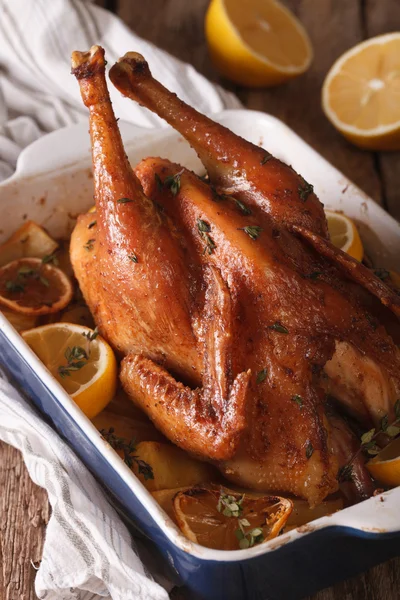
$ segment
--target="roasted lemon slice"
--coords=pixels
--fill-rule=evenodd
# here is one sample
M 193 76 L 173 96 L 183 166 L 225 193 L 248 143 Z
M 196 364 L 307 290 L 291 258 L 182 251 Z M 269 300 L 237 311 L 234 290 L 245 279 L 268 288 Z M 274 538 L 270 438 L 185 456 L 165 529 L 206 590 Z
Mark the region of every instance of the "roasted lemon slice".
M 331 68 L 324 82 L 322 93 L 322 103 L 325 114 L 335 127 L 350 141 L 362 148 L 373 150 L 400 150 L 400 33 L 396 32 L 376 37 L 360 43 L 340 57 Z
M 44 263 L 40 258 L 23 258 L 11 262 L 0 268 L 0 304 L 16 312 L 34 316 L 58 312 L 67 306 L 72 299 L 73 289 L 70 279 L 59 269 L 49 263 Z
M 174 511 L 177 523 L 184 534 L 191 541 L 210 548 L 225 550 L 234 550 L 248 548 L 276 537 L 284 526 L 292 510 L 292 501 L 283 498 L 274 496 L 253 497 L 249 494 L 243 494 L 221 487 L 194 487 L 176 494 L 173 501 Z
M 367 467 L 372 476 L 379 482 L 388 486 L 396 486 L 400 485 L 400 437 L 390 443 L 376 456 L 366 464 Z
M 357 229 L 353 221 L 348 217 L 342 214 L 327 210 L 325 212 L 331 241 L 336 247 L 347 253 L 358 261 L 362 260 L 364 252 L 363 246 Z
M 92 419 L 110 402 L 116 393 L 117 381 L 117 363 L 111 347 L 94 331 L 89 328 L 69 323 L 54 323 L 26 331 L 22 335 L 24 339 L 87 416 Z
M 296 76 L 307 70 L 311 62 L 313 54 L 310 40 L 303 26 L 287 8 L 275 0 L 212 0 L 206 16 L 205 30 L 211 56 L 216 67 L 222 75 L 239 84 L 252 87 L 260 87 L 276 85 Z

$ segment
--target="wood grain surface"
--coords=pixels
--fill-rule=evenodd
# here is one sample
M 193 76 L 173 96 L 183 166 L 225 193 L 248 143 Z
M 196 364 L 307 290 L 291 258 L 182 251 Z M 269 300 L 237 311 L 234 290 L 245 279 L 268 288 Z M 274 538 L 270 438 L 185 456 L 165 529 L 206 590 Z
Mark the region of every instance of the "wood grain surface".
M 400 153 L 371 153 L 358 150 L 343 139 L 333 128 L 323 115 L 320 105 L 321 86 L 328 69 L 344 51 L 367 37 L 400 29 L 400 0 L 285 0 L 285 4 L 297 14 L 309 32 L 315 51 L 314 61 L 308 73 L 294 81 L 271 90 L 251 90 L 237 87 L 220 79 L 209 61 L 202 25 L 209 0 L 103 0 L 98 3 L 115 10 L 136 33 L 181 59 L 189 62 L 207 77 L 235 92 L 246 107 L 268 112 L 283 120 L 311 145 L 393 215 L 400 220 Z M 0 600 L 32 600 L 36 598 L 33 587 L 35 572 L 34 566 L 40 559 L 46 526 L 50 512 L 45 492 L 34 485 L 29 478 L 19 453 L 5 444 L 0 445 Z M 400 559 L 394 559 L 352 579 L 320 592 L 307 600 L 398 600 L 400 596 Z M 269 140 L 263 140 L 267 149 Z

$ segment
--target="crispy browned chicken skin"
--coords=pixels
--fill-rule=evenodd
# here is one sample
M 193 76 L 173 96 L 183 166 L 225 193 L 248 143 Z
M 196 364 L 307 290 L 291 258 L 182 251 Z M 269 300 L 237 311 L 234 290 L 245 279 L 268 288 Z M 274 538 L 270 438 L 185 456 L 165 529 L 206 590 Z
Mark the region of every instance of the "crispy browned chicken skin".
M 395 312 L 399 312 L 399 297 L 371 274 L 368 270 L 331 246 L 322 206 L 308 183 L 285 164 L 184 104 L 151 77 L 147 64 L 141 56 L 131 52 L 110 70 L 111 81 L 125 94 L 158 113 L 185 136 L 198 153 L 209 174 L 211 186 L 180 166 L 159 158 L 147 158 L 133 172 L 126 157 L 106 86 L 103 49 L 94 46 L 89 53 L 73 53 L 73 71 L 79 82 L 84 103 L 89 108 L 95 182 L 96 215 L 81 215 L 71 240 L 71 258 L 78 281 L 101 332 L 122 356 L 121 380 L 127 392 L 173 442 L 203 459 L 215 462 L 227 478 L 251 488 L 295 493 L 315 505 L 338 487 L 337 472 L 356 443 L 344 422 L 333 428 L 325 413 L 327 380 L 346 404 L 360 402 L 366 422 L 375 422 L 385 414 L 391 416 L 400 385 L 400 354 L 387 331 L 366 309 L 372 292 Z M 372 363 L 387 387 L 378 404 L 358 383 Z M 361 459 L 357 459 L 359 497 L 369 494 L 371 487 Z M 354 365 L 347 377 L 340 372 L 336 356 L 351 356 Z

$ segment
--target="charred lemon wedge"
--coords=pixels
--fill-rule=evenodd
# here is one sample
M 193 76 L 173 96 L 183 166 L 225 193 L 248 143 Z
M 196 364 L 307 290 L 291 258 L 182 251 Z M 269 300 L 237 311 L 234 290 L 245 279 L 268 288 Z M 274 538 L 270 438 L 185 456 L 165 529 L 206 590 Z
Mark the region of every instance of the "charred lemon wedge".
M 248 548 L 274 538 L 280 533 L 292 511 L 292 502 L 285 498 L 274 496 L 265 496 L 257 497 L 250 494 L 243 494 L 221 487 L 213 486 L 211 487 L 195 487 L 176 493 L 173 502 L 173 509 L 176 520 L 181 530 L 188 539 L 205 547 L 223 550 L 235 550 Z
M 65 273 L 53 265 L 38 258 L 21 258 L 7 264 L 0 269 L 0 304 L 16 312 L 34 316 L 55 313 L 66 307 L 72 299 L 73 291 L 72 283 Z

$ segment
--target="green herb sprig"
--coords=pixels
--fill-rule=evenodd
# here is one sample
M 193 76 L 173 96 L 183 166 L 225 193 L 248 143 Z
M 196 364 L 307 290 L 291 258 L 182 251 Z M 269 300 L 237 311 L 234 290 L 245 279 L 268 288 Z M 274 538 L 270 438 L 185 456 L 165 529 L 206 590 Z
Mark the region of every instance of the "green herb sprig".
M 210 225 L 205 221 L 199 218 L 197 221 L 197 227 L 200 235 L 205 242 L 204 252 L 202 253 L 211 255 L 215 251 L 216 245 L 214 241 L 209 234 L 211 230 Z
M 170 189 L 171 193 L 175 196 L 179 193 L 181 184 L 181 175 L 183 174 L 184 170 L 183 168 L 182 170 L 177 173 L 174 175 L 169 176 L 165 178 L 163 185 L 168 188 Z
M 47 264 L 51 263 L 55 266 L 59 266 L 59 262 L 58 257 L 57 257 L 55 252 L 51 253 L 53 254 L 49 254 L 42 257 L 42 264 Z
M 250 522 L 245 518 L 241 516 L 243 513 L 243 504 L 245 497 L 245 493 L 238 499 L 237 497 L 224 493 L 221 491 L 217 505 L 217 510 L 225 516 L 229 518 L 238 518 L 238 527 L 235 531 L 235 535 L 239 541 L 239 546 L 242 550 L 253 546 L 263 541 L 264 537 L 263 532 L 261 528 L 254 528 L 247 532 L 244 527 L 251 527 Z
M 292 396 L 291 400 L 297 404 L 301 410 L 303 406 L 303 400 L 301 396 L 297 394 L 296 394 Z
M 364 433 L 361 437 L 361 444 L 357 451 L 352 456 L 348 462 L 340 468 L 337 476 L 338 482 L 348 481 L 352 480 L 353 470 L 353 462 L 358 457 L 361 452 L 366 452 L 372 456 L 378 454 L 382 449 L 377 445 L 376 440 L 381 433 L 385 434 L 391 438 L 396 438 L 400 433 L 400 399 L 397 399 L 394 406 L 395 419 L 389 425 L 389 420 L 388 415 L 384 415 L 380 420 L 380 424 L 378 428 L 374 428 Z
M 88 360 L 88 355 L 85 349 L 80 346 L 74 346 L 72 347 L 67 347 L 64 354 L 67 364 L 58 366 L 57 370 L 60 377 L 64 379 L 65 377 L 70 376 L 72 372 L 79 370 L 87 364 Z
M 241 201 L 235 198 L 233 198 L 234 201 L 236 205 L 240 211 L 244 216 L 250 216 L 252 213 L 251 209 L 244 203 Z
M 153 468 L 148 463 L 141 459 L 139 457 L 136 453 L 137 451 L 135 439 L 132 439 L 128 442 L 125 438 L 117 436 L 113 427 L 111 427 L 107 430 L 103 428 L 100 432 L 101 434 L 111 446 L 113 448 L 117 451 L 119 450 L 123 452 L 123 460 L 130 469 L 135 464 L 137 465 L 139 474 L 143 475 L 145 480 L 154 479 Z
M 90 251 L 92 250 L 94 246 L 95 238 L 92 238 L 88 240 L 84 246 L 84 248 L 85 250 Z
M 268 369 L 264 368 L 257 373 L 256 382 L 258 384 L 264 382 L 267 376 L 267 370 Z
M 303 179 L 305 178 L 301 178 L 301 185 L 298 186 L 298 194 L 300 198 L 304 203 L 312 192 L 313 193 L 314 188 L 312 184 L 310 184 Z
M 271 154 L 267 153 L 262 159 L 260 162 L 261 165 L 263 165 L 267 163 L 267 162 L 273 158 Z
M 276 322 L 271 325 L 268 326 L 269 329 L 276 331 L 283 334 L 288 334 L 289 332 L 287 328 L 280 323 L 278 322 Z
M 243 230 L 253 241 L 257 240 L 263 230 L 264 229 L 259 226 L 254 225 L 256 226 L 247 226 L 243 228 L 238 228 L 239 230 Z
M 35 269 L 30 267 L 24 264 L 18 271 L 15 279 L 6 281 L 5 286 L 7 291 L 16 293 L 25 291 L 26 284 L 28 279 L 32 279 L 40 281 L 45 287 L 49 287 L 50 283 L 48 279 L 41 274 L 40 269 Z
M 83 332 L 82 335 L 84 337 L 90 342 L 94 340 L 98 337 L 99 333 L 97 325 L 94 330 L 91 332 Z

